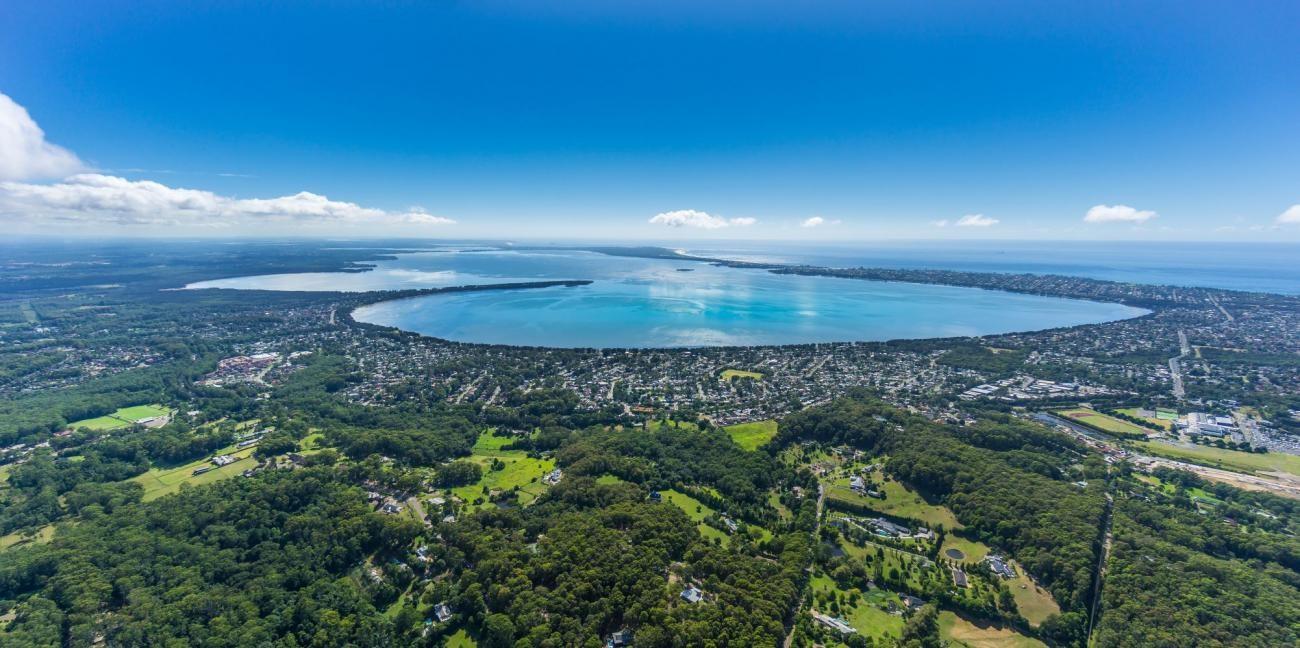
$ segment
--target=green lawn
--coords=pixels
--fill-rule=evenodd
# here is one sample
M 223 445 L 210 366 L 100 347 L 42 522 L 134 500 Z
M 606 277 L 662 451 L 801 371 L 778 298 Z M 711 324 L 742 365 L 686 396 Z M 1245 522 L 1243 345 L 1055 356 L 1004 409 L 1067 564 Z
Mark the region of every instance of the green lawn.
M 990 551 L 989 547 L 981 543 L 956 536 L 950 533 L 945 535 L 943 543 L 938 554 L 942 558 L 963 562 L 976 563 L 982 560 Z M 960 552 L 965 557 L 957 558 L 946 553 L 949 549 L 954 549 Z
M 256 448 L 251 447 L 236 451 L 233 445 L 219 451 L 215 454 L 229 454 L 240 458 L 240 460 L 222 467 L 218 467 L 199 475 L 193 475 L 194 470 L 201 467 L 214 465 L 206 458 L 173 468 L 154 468 L 129 480 L 140 483 L 144 488 L 143 501 L 149 501 L 179 491 L 182 484 L 199 485 L 211 483 L 235 476 L 256 465 L 255 461 L 250 458 Z
M 758 372 L 733 369 L 726 369 L 721 372 L 721 379 L 729 381 L 738 378 L 751 378 L 757 380 L 763 380 L 763 374 Z
M 954 529 L 962 527 L 952 512 L 945 507 L 928 503 L 916 492 L 895 480 L 881 481 L 878 476 L 873 476 L 872 488 L 883 492 L 887 498 L 882 500 L 859 494 L 850 489 L 848 476 L 835 479 L 826 487 L 827 499 L 838 500 L 868 507 L 878 512 L 900 518 L 919 520 L 932 527 L 942 524 L 945 529 Z
M 467 510 L 494 507 L 483 492 L 485 486 L 490 491 L 509 491 L 518 487 L 518 502 L 522 505 L 528 505 L 547 489 L 540 479 L 554 468 L 554 461 L 550 459 L 536 459 L 528 457 L 524 450 L 502 450 L 503 446 L 511 442 L 514 438 L 507 436 L 498 436 L 489 430 L 483 432 L 477 440 L 469 460 L 479 464 L 483 467 L 483 476 L 477 483 L 452 489 L 453 494 L 465 501 Z M 505 464 L 502 470 L 490 470 L 494 458 Z M 480 504 L 473 503 L 480 499 L 485 500 Z
M 1086 426 L 1090 426 L 1118 436 L 1145 437 L 1152 431 L 1137 425 L 1102 413 L 1088 408 L 1073 408 L 1071 409 L 1057 410 L 1052 413 L 1068 420 L 1074 421 Z
M 814 603 L 819 612 L 833 616 L 840 616 L 858 631 L 862 635 L 878 641 L 900 637 L 905 622 L 902 616 L 892 615 L 884 609 L 890 601 L 901 608 L 901 599 L 894 593 L 878 589 L 863 592 L 855 589 L 846 591 L 838 587 L 835 582 L 825 574 L 819 571 L 810 582 Z M 838 615 L 827 605 L 819 605 L 817 601 L 825 601 L 827 597 L 842 599 Z M 859 595 L 858 603 L 851 605 L 847 603 L 848 595 L 856 590 Z
M 694 498 L 684 493 L 670 489 L 661 491 L 661 495 L 665 501 L 671 503 L 684 511 L 691 520 L 695 521 L 702 536 L 709 540 L 719 539 L 724 545 L 730 543 L 730 538 L 728 534 L 703 522 L 706 518 L 715 513 L 714 509 L 700 502 Z
M 111 430 L 126 427 L 137 421 L 167 414 L 172 410 L 158 405 L 141 405 L 118 409 L 112 414 L 70 423 L 69 428 L 76 429 L 85 428 L 96 431 Z
M 1136 447 L 1152 454 L 1178 460 L 1247 473 L 1278 471 L 1300 476 L 1300 456 L 1281 453 L 1272 453 L 1260 454 L 1202 446 L 1185 447 L 1160 442 L 1145 441 L 1133 443 Z
M 21 533 L 17 532 L 2 536 L 0 536 L 0 551 L 13 546 L 31 544 L 37 544 L 47 542 L 53 538 L 56 528 L 55 524 L 49 524 L 38 529 L 34 537 L 30 540 L 26 540 Z
M 448 638 L 446 644 L 447 648 L 477 648 L 477 643 L 473 638 L 469 636 L 466 630 L 462 628 Z
M 942 611 L 939 617 L 940 637 L 952 645 L 970 648 L 1046 648 L 1046 644 L 1038 640 L 1020 634 L 1008 627 L 1000 627 L 988 624 L 977 625 L 950 611 Z
M 752 451 L 757 449 L 768 442 L 776 435 L 778 424 L 774 419 L 756 422 L 744 423 L 728 426 L 724 428 L 737 445 L 744 449 Z
M 1116 410 L 1120 413 L 1144 420 L 1158 426 L 1167 431 L 1173 429 L 1173 420 L 1169 419 L 1164 419 L 1156 417 L 1142 416 L 1139 414 L 1140 408 L 1127 408 Z
M 1019 612 L 1035 627 L 1042 623 L 1047 617 L 1060 612 L 1059 606 L 1049 591 L 1039 586 L 1027 575 L 1022 566 L 1012 562 L 1019 576 L 1007 582 L 1007 586 L 1013 594 Z

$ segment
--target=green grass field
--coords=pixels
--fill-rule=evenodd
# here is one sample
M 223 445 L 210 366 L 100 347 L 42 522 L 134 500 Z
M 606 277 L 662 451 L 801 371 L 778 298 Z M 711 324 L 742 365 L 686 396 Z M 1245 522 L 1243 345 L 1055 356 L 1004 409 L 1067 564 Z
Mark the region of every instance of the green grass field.
M 77 429 L 85 428 L 96 431 L 112 430 L 126 427 L 137 421 L 167 414 L 172 410 L 158 405 L 141 405 L 118 409 L 112 414 L 71 423 L 68 428 Z
M 989 547 L 981 543 L 956 536 L 950 533 L 945 535 L 939 554 L 940 557 L 961 562 L 980 562 L 990 551 Z M 957 558 L 946 553 L 949 549 L 954 549 L 960 552 L 965 557 Z
M 686 513 L 689 518 L 697 523 L 697 527 L 704 538 L 711 541 L 717 539 L 721 541 L 723 545 L 729 544 L 730 538 L 728 534 L 703 522 L 704 519 L 715 513 L 715 510 L 684 493 L 670 489 L 661 491 L 661 495 L 665 501 L 676 506 Z
M 219 451 L 215 454 L 229 454 L 240 458 L 240 460 L 222 467 L 218 467 L 199 475 L 192 474 L 196 468 L 214 465 L 206 458 L 173 468 L 154 468 L 129 480 L 142 484 L 144 488 L 143 501 L 149 501 L 179 491 L 183 483 L 194 486 L 211 483 L 236 476 L 246 470 L 255 466 L 256 462 L 250 459 L 256 447 L 251 447 L 236 451 L 232 445 Z
M 750 378 L 756 380 L 763 380 L 763 374 L 758 372 L 734 369 L 726 369 L 721 372 L 720 377 L 724 380 L 729 381 L 738 378 Z
M 1184 447 L 1160 442 L 1143 441 L 1133 443 L 1136 447 L 1152 454 L 1178 460 L 1247 473 L 1278 471 L 1300 476 L 1300 456 L 1281 453 L 1271 453 L 1261 454 L 1201 446 Z
M 446 644 L 446 648 L 477 648 L 477 643 L 473 638 L 469 636 L 466 630 L 462 628 L 448 638 Z
M 1047 645 L 1038 640 L 1020 634 L 1012 629 L 989 625 L 977 625 L 950 611 L 942 611 L 939 618 L 940 637 L 951 645 L 972 648 L 1045 648 Z
M 869 637 L 877 641 L 900 638 L 905 621 L 902 616 L 893 615 L 880 607 L 892 602 L 901 608 L 901 601 L 897 594 L 878 589 L 859 593 L 860 597 L 856 605 L 841 604 L 839 615 L 865 637 Z M 827 597 L 846 598 L 849 593 L 839 588 L 833 580 L 819 570 L 810 583 L 814 601 L 823 600 Z M 833 610 L 825 608 L 817 611 L 834 616 Z
M 855 492 L 849 488 L 849 477 L 841 477 L 832 481 L 826 488 L 827 499 L 838 500 L 868 507 L 875 511 L 896 517 L 919 520 L 932 527 L 942 524 L 945 529 L 954 529 L 963 527 L 952 512 L 945 507 L 928 503 L 919 494 L 895 480 L 882 482 L 877 477 L 871 487 L 882 492 L 887 496 L 884 500 L 872 498 Z
M 0 536 L 0 551 L 15 546 L 44 543 L 51 540 L 55 533 L 56 527 L 53 523 L 39 528 L 34 536 L 29 540 L 25 539 L 21 533 L 17 532 L 2 536 Z
M 772 439 L 777 434 L 777 422 L 773 420 L 744 423 L 728 426 L 724 428 L 736 444 L 744 449 L 752 451 L 757 449 Z
M 1074 408 L 1070 409 L 1057 410 L 1052 413 L 1087 426 L 1094 427 L 1102 431 L 1121 436 L 1140 437 L 1145 437 L 1152 431 L 1132 423 L 1086 408 Z
M 1007 586 L 1013 594 L 1017 607 L 1021 614 L 1035 627 L 1042 623 L 1047 617 L 1060 612 L 1059 606 L 1050 592 L 1039 586 L 1028 576 L 1020 565 L 1013 562 L 1019 576 L 1007 582 Z
M 1173 429 L 1173 420 L 1169 419 L 1139 415 L 1139 408 L 1127 408 L 1116 410 L 1123 414 L 1144 420 L 1158 426 L 1167 431 Z
M 524 450 L 502 450 L 504 446 L 512 441 L 513 437 L 497 435 L 489 429 L 479 435 L 469 460 L 479 464 L 483 467 L 483 476 L 477 483 L 452 489 L 452 493 L 466 502 L 466 510 L 494 507 L 482 491 L 486 486 L 489 491 L 509 491 L 518 487 L 518 501 L 520 505 L 528 505 L 548 488 L 540 479 L 554 468 L 554 461 L 550 459 L 535 459 L 528 457 Z M 490 467 L 495 458 L 505 464 L 502 470 L 493 471 Z M 480 504 L 474 504 L 479 498 L 485 500 Z

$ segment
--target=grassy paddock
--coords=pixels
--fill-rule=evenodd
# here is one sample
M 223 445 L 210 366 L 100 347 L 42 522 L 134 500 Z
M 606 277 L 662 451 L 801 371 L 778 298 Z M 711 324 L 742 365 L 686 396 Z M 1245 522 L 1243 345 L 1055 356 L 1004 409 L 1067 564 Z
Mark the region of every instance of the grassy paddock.
M 730 538 L 726 533 L 716 528 L 704 523 L 705 519 L 715 513 L 714 509 L 686 494 L 675 490 L 670 489 L 661 492 L 662 499 L 680 508 L 693 521 L 697 523 L 697 527 L 704 538 L 711 541 L 717 539 L 721 541 L 723 545 L 729 544 Z
M 753 451 L 767 443 L 776 435 L 778 424 L 774 419 L 756 422 L 744 423 L 728 426 L 724 428 L 735 443 L 743 449 Z
M 1020 634 L 1012 629 L 988 624 L 977 625 L 950 611 L 942 611 L 939 618 L 940 637 L 952 645 L 970 648 L 1046 648 L 1046 644 L 1038 640 Z
M 97 431 L 110 430 L 126 427 L 140 420 L 168 414 L 171 410 L 159 405 L 142 405 L 117 409 L 113 414 L 72 422 L 68 427 L 74 429 L 86 428 Z

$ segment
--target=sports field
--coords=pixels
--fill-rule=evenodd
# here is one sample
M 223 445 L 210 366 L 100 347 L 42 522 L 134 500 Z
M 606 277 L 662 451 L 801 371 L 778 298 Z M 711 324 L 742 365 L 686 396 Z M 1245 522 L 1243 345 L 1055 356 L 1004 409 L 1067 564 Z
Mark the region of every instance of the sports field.
M 1160 414 L 1153 412 L 1157 416 L 1143 416 L 1141 408 L 1127 408 L 1116 410 L 1119 412 L 1126 415 L 1141 419 L 1158 426 L 1167 431 L 1173 429 L 1174 418 L 1161 418 Z
M 772 420 L 744 423 L 728 426 L 724 428 L 736 444 L 746 450 L 756 450 L 769 441 L 776 435 L 778 427 L 777 421 Z
M 750 378 L 756 380 L 763 380 L 763 374 L 758 372 L 734 369 L 724 369 L 720 376 L 724 380 L 729 381 L 738 378 Z
M 109 415 L 78 421 L 69 424 L 69 428 L 74 429 L 86 428 L 92 430 L 99 431 L 117 429 L 126 427 L 138 421 L 168 414 L 172 410 L 158 405 L 139 405 L 120 409 Z
M 1073 409 L 1057 410 L 1052 413 L 1069 420 L 1113 434 L 1120 436 L 1141 437 L 1146 437 L 1151 431 L 1135 424 L 1116 418 L 1088 408 L 1071 408 Z
M 1260 454 L 1203 446 L 1186 446 L 1157 442 L 1144 441 L 1134 443 L 1137 447 L 1152 454 L 1223 469 L 1249 473 L 1277 471 L 1300 476 L 1300 456 L 1281 453 L 1270 453 Z

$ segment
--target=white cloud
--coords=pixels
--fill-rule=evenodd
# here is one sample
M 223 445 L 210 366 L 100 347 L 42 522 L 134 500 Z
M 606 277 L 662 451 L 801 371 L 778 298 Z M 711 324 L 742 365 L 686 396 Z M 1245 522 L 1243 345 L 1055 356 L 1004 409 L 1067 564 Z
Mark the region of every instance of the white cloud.
M 823 225 L 838 225 L 842 222 L 839 220 L 828 220 L 819 216 L 813 216 L 803 221 L 800 226 L 804 228 L 812 228 L 819 227 Z
M 378 225 L 442 225 L 456 222 L 415 207 L 400 211 L 389 211 L 336 200 L 307 191 L 271 199 L 242 199 L 224 196 L 203 190 L 173 187 L 149 180 L 131 180 L 106 174 L 82 172 L 86 167 L 73 153 L 44 141 L 44 133 L 24 108 L 5 95 L 0 93 L 0 214 L 31 223 L 49 223 L 71 225 L 177 225 L 207 227 L 258 226 L 273 222 L 294 224 L 319 223 Z M 53 182 L 31 182 L 53 178 L 64 178 Z
M 1300 204 L 1296 204 L 1291 206 L 1276 218 L 1276 223 L 1287 224 L 1300 224 Z
M 989 227 L 1000 223 L 999 219 L 988 217 L 982 214 L 968 214 L 961 217 L 955 224 L 958 227 Z
M 726 219 L 696 210 L 677 210 L 657 214 L 648 221 L 652 224 L 660 224 L 675 228 L 686 227 L 705 229 L 719 229 L 731 226 L 745 227 L 757 224 L 757 219 L 750 217 L 737 217 Z
M 1156 212 L 1145 210 L 1138 210 L 1125 205 L 1116 205 L 1112 206 L 1102 205 L 1096 205 L 1088 210 L 1084 218 L 1085 222 L 1101 223 L 1106 222 L 1134 222 L 1141 223 L 1158 216 Z
M 202 190 L 170 187 L 154 181 L 136 181 L 101 174 L 88 173 L 71 176 L 59 182 L 46 184 L 0 182 L 0 213 L 13 214 L 35 219 L 133 225 L 178 225 L 219 226 L 263 223 L 268 221 L 349 223 L 382 225 L 413 224 L 434 225 L 455 223 L 450 219 L 433 215 L 419 208 L 393 212 L 335 200 L 309 192 L 268 199 L 237 199 Z
M 45 141 L 44 132 L 30 116 L 26 109 L 4 94 L 0 92 L 0 180 L 20 180 L 58 178 L 83 170 L 85 166 L 74 154 L 63 148 Z

